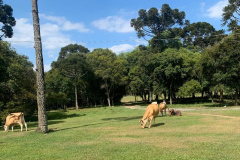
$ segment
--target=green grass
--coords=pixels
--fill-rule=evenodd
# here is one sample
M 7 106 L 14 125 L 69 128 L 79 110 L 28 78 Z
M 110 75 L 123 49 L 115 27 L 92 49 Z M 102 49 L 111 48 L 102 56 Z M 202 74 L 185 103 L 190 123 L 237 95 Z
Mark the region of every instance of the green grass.
M 157 117 L 155 124 L 151 129 L 141 129 L 139 121 L 144 113 L 144 110 L 134 110 L 125 108 L 120 106 L 116 107 L 109 107 L 82 109 L 78 111 L 70 110 L 66 112 L 60 111 L 53 111 L 48 113 L 49 123 L 49 127 L 52 131 L 47 134 L 36 133 L 35 130 L 37 126 L 37 122 L 32 122 L 28 123 L 29 131 L 20 132 L 20 127 L 15 127 L 15 131 L 6 133 L 2 130 L 0 133 L 0 159 L 6 159 L 11 160 L 18 159 L 25 160 L 29 159 L 33 160 L 38 159 L 51 160 L 58 159 L 67 160 L 65 159 L 77 160 L 81 159 L 108 160 L 118 159 L 121 160 L 125 159 L 129 160 L 144 159 L 165 159 L 180 160 L 191 159 L 203 160 L 228 159 L 235 160 L 239 159 L 240 155 L 239 149 L 240 145 L 240 129 L 239 125 L 240 117 L 240 110 L 233 110 L 232 108 L 204 107 L 202 104 L 202 109 L 194 111 L 183 111 L 183 117 L 161 117 Z M 196 106 L 188 104 L 192 108 L 201 108 L 200 104 Z M 232 117 L 210 116 L 213 115 L 227 115 Z M 181 106 L 173 105 L 173 109 Z

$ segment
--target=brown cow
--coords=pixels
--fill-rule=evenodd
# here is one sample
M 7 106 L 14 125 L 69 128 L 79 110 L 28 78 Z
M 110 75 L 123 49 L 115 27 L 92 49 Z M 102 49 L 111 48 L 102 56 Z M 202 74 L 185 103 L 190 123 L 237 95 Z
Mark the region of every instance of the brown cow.
M 168 108 L 166 103 L 165 101 L 159 104 L 159 109 L 161 113 L 161 116 L 163 116 L 163 110 L 166 116 L 166 109 Z M 170 109 L 168 109 L 168 110 L 169 110 Z
M 144 129 L 147 123 L 148 120 L 149 123 L 148 128 L 152 127 L 151 126 L 152 120 L 153 118 L 155 123 L 155 118 L 157 117 L 159 113 L 159 109 L 158 104 L 151 104 L 147 107 L 142 119 L 140 121 L 142 129 L 143 127 Z
M 4 127 L 5 131 L 8 132 L 10 126 L 12 126 L 12 133 L 13 131 L 13 127 L 18 124 L 21 126 L 21 132 L 23 128 L 23 123 L 25 126 L 27 132 L 27 125 L 24 118 L 24 114 L 21 112 L 17 112 L 19 113 L 11 113 L 6 117 L 6 121 Z
M 182 115 L 181 111 L 177 110 L 176 111 L 173 109 L 169 109 L 168 112 L 169 116 L 174 115 L 178 116 L 182 116 Z

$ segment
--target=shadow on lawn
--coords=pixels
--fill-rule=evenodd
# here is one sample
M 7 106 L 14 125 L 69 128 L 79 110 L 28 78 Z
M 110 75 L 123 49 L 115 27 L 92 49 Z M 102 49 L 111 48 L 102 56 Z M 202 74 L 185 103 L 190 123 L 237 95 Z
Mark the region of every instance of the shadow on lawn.
M 71 129 L 75 129 L 83 127 L 93 126 L 105 123 L 106 122 L 102 122 L 100 123 L 95 123 L 83 125 L 81 125 L 73 127 L 59 129 L 55 128 L 56 129 L 49 129 L 50 131 L 48 132 L 55 132 L 67 130 Z
M 141 116 L 137 116 L 133 117 L 119 117 L 109 118 L 105 118 L 101 120 L 108 121 L 114 120 L 119 121 L 127 121 L 131 120 L 140 119 L 143 117 Z

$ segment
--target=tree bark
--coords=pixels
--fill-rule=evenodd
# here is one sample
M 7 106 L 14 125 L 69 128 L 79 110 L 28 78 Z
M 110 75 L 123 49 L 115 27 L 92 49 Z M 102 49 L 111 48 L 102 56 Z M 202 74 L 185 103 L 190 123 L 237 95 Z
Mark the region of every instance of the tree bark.
M 235 101 L 234 102 L 234 106 L 238 106 L 238 90 L 236 90 L 234 97 Z
M 38 114 L 38 127 L 36 131 L 47 133 L 48 131 L 47 116 L 46 112 L 45 99 L 45 93 L 44 74 L 44 69 L 42 51 L 42 45 L 41 41 L 40 28 L 38 12 L 38 5 L 37 0 L 32 0 L 32 10 L 33 22 L 34 36 L 34 40 L 35 44 L 34 46 L 36 54 L 36 70 L 37 90 L 37 94 Z
M 74 84 L 75 90 L 75 105 L 77 111 L 79 108 L 78 104 L 78 100 L 77 87 L 77 77 L 75 76 Z
M 221 104 L 223 101 L 223 90 L 220 90 L 220 97 L 219 100 Z

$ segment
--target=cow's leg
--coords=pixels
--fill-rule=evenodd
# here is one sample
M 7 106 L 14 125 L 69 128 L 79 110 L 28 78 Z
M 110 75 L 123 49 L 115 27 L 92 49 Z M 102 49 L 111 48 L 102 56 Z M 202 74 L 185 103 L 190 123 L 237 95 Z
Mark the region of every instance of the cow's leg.
M 153 120 L 152 116 L 150 119 L 149 117 L 149 124 L 148 128 L 151 128 L 152 118 Z
M 12 124 L 12 133 L 13 131 L 14 126 Z
M 21 128 L 21 131 L 22 133 L 23 125 L 24 124 L 20 124 Z
M 165 117 L 166 115 L 166 109 L 164 111 L 165 113 Z
M 27 123 L 24 123 L 26 130 L 27 132 Z
M 163 111 L 159 111 L 161 112 L 161 116 L 163 116 Z

